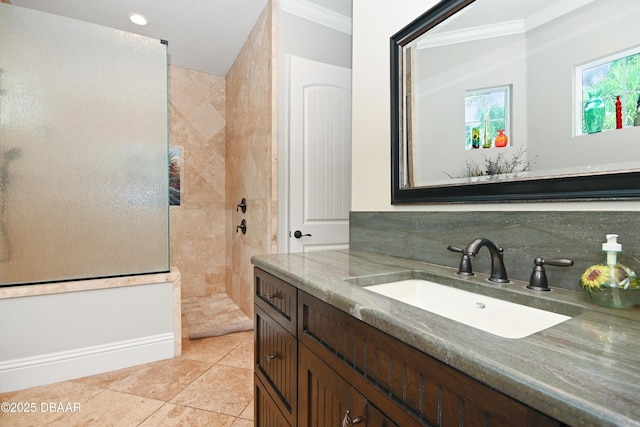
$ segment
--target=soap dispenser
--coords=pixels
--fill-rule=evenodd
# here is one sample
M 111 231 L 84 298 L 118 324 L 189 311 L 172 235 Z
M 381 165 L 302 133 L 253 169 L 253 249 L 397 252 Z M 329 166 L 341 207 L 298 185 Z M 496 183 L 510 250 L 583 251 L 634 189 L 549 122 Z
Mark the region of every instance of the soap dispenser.
M 608 234 L 606 237 L 606 242 L 602 244 L 602 250 L 606 255 L 606 261 L 602 264 L 597 264 L 587 268 L 581 277 L 580 282 L 585 293 L 590 300 L 596 304 L 609 307 L 620 308 L 630 307 L 640 302 L 640 282 L 635 272 L 618 262 L 618 257 L 622 250 L 622 246 L 617 240 L 619 235 L 615 234 Z

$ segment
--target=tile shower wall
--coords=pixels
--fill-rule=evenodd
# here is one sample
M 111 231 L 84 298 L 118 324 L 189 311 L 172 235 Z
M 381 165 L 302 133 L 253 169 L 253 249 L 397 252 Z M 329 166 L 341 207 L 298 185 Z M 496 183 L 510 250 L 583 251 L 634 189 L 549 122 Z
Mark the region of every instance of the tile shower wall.
M 179 267 L 182 277 L 182 297 L 204 296 L 225 291 L 225 229 L 226 225 L 225 196 L 225 77 L 169 66 L 169 100 L 170 146 L 181 148 L 181 205 L 170 207 L 170 223 L 171 265 Z
M 253 279 L 250 259 L 253 254 L 276 252 L 276 205 L 277 184 L 276 177 L 276 93 L 275 89 L 277 54 L 273 43 L 275 23 L 274 2 L 268 2 L 227 76 L 226 89 L 227 98 L 226 145 L 226 190 L 227 208 L 229 213 L 226 250 L 227 283 L 226 292 L 246 314 L 253 317 Z M 245 214 L 236 211 L 236 206 L 244 196 L 247 200 L 247 210 Z M 247 222 L 247 234 L 236 233 L 236 228 L 244 218 Z
M 583 271 L 590 265 L 604 261 L 601 245 L 609 233 L 619 234 L 624 251 L 619 261 L 640 273 L 640 241 L 638 237 L 638 224 L 640 220 L 640 212 L 630 211 L 488 211 L 473 212 L 352 212 L 350 219 L 350 248 L 428 262 L 458 268 L 460 255 L 446 250 L 448 245 L 463 247 L 476 238 L 485 236 L 504 249 L 505 264 L 510 278 L 528 281 L 534 265 L 533 260 L 539 256 L 547 259 L 558 258 L 574 259 L 575 265 L 571 267 L 546 267 L 550 285 L 579 291 L 579 278 Z M 483 248 L 473 262 L 474 271 L 486 273 L 490 272 L 489 251 Z

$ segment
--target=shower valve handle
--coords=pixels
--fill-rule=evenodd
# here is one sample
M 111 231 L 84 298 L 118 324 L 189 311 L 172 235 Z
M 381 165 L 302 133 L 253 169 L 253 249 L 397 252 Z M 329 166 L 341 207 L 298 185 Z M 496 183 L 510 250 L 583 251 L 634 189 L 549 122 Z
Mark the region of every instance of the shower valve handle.
M 241 213 L 246 213 L 247 207 L 247 203 L 246 198 L 243 197 L 240 203 L 241 204 L 238 204 L 236 209 L 237 213 L 240 209 L 243 212 Z

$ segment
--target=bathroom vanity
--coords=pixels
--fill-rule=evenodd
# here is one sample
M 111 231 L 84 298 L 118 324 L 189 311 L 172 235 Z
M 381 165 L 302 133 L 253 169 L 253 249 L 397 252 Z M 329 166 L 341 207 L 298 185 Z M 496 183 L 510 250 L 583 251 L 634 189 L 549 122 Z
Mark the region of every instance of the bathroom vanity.
M 280 426 L 367 425 L 371 426 L 478 425 L 558 426 L 563 425 L 640 425 L 640 415 L 635 396 L 640 396 L 640 317 L 637 308 L 616 311 L 589 305 L 578 292 L 555 289 L 544 294 L 526 289 L 524 281 L 501 285 L 489 284 L 483 275 L 463 279 L 455 275 L 456 269 L 352 250 L 254 256 L 256 337 L 255 350 L 256 426 Z M 365 286 L 408 278 L 423 274 L 443 284 L 571 316 L 563 323 L 519 339 L 503 338 L 369 291 Z

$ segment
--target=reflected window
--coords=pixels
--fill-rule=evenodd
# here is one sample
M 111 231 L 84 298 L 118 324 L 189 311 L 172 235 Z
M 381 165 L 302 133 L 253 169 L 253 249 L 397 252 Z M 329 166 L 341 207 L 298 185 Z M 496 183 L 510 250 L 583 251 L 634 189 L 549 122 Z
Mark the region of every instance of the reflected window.
M 465 146 L 466 150 L 489 148 L 496 147 L 496 143 L 495 138 L 502 133 L 510 135 L 510 119 L 511 85 L 481 89 L 469 90 L 465 92 Z
M 621 127 L 633 126 L 640 107 L 640 46 L 633 49 L 576 67 L 576 122 L 577 128 L 574 134 L 581 135 L 614 129 Z M 616 102 L 619 96 L 620 108 L 619 119 L 616 111 Z

